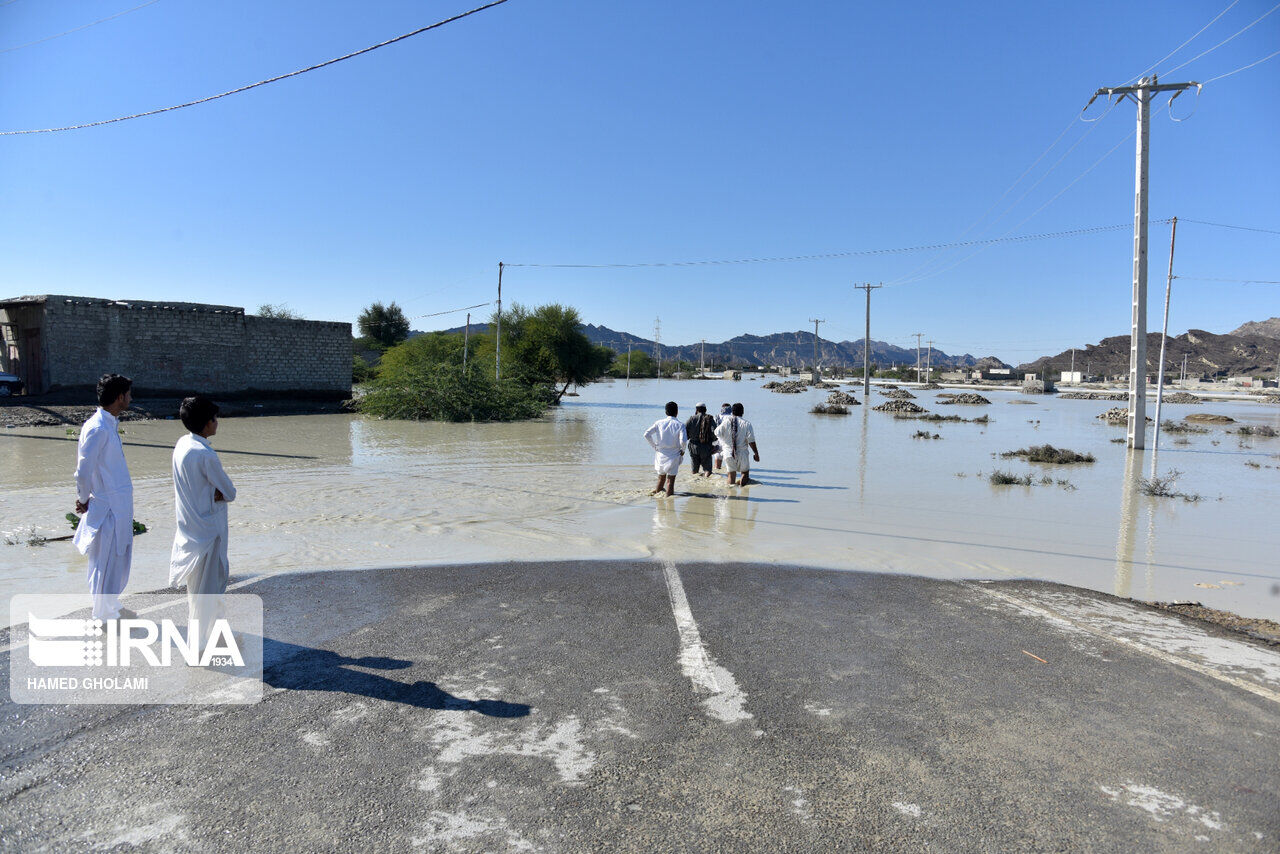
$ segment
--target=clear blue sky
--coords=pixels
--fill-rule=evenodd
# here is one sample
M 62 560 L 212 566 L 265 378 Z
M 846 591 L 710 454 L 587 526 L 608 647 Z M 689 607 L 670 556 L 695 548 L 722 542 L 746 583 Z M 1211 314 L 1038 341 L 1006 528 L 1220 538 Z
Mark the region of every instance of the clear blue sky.
M 0 296 L 44 292 L 237 304 L 285 303 L 309 318 L 351 320 L 371 300 L 397 301 L 412 316 L 493 300 L 497 262 L 594 264 L 788 256 L 890 248 L 1131 223 L 1135 107 L 1123 103 L 1097 124 L 1070 123 L 1097 87 L 1125 84 L 1189 38 L 1231 2 L 919 3 L 512 0 L 500 7 L 334 66 L 189 109 L 86 130 L 0 138 Z M 1014 363 L 1128 331 L 1131 233 L 1121 231 L 946 252 L 858 256 L 809 262 L 616 269 L 510 268 L 504 278 L 505 299 L 575 304 L 586 320 L 650 337 L 658 315 L 668 344 L 807 328 L 820 316 L 823 338 L 860 339 L 864 304 L 851 284 L 928 277 L 875 292 L 872 337 L 905 345 L 918 330 L 950 353 L 996 354 Z M 182 103 L 339 56 L 470 8 L 469 2 L 159 1 L 83 30 L 23 46 L 138 6 L 139 0 L 0 0 L 0 131 L 78 124 Z M 1280 61 L 1278 57 L 1176 101 L 1177 124 L 1161 113 L 1152 123 L 1151 214 L 1280 230 Z M 1226 39 L 1274 7 L 1272 0 L 1240 0 L 1204 33 L 1157 68 L 1163 82 L 1205 81 L 1280 50 L 1280 11 L 1180 71 L 1173 67 Z M 1280 281 L 1280 236 L 1186 224 L 1179 227 L 1176 274 Z M 1170 328 L 1225 332 L 1246 321 L 1280 315 L 1280 286 L 1176 280 Z M 1170 229 L 1151 226 L 1151 327 L 1158 330 Z M 985 220 L 978 220 L 1066 128 L 1061 140 Z M 415 321 L 416 329 L 461 324 L 457 316 Z

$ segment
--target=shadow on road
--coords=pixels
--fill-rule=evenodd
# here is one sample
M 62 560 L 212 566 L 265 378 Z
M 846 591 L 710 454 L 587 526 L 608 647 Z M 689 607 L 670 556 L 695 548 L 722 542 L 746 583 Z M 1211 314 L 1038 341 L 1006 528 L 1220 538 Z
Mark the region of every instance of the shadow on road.
M 301 646 L 263 637 L 264 683 L 274 688 L 345 693 L 426 709 L 472 711 L 491 717 L 511 718 L 528 716 L 531 710 L 530 705 L 489 699 L 471 700 L 454 696 L 441 689 L 433 682 L 421 681 L 406 683 L 355 668 L 382 670 L 402 670 L 412 666 L 412 661 L 378 656 L 349 657 L 327 650 Z

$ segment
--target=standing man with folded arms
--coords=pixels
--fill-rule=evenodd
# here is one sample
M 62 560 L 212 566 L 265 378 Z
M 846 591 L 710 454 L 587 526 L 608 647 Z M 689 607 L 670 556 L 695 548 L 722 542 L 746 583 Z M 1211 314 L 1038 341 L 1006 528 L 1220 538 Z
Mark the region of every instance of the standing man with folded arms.
M 209 441 L 217 432 L 219 407 L 206 396 L 184 398 L 180 408 L 180 418 L 189 432 L 177 441 L 172 457 L 176 518 L 176 531 L 171 553 L 170 586 L 186 585 L 188 594 L 189 642 L 199 641 L 199 648 L 203 648 L 216 619 L 221 615 L 221 596 L 225 593 L 229 577 L 227 503 L 235 500 L 236 490 Z
M 77 465 L 74 476 L 77 490 L 76 513 L 83 515 L 72 538 L 76 548 L 88 557 L 88 581 L 93 604 L 93 618 L 105 620 L 131 618 L 137 614 L 120 606 L 119 597 L 128 582 L 131 565 L 133 533 L 133 488 L 119 433 L 118 418 L 131 404 L 132 379 L 114 374 L 104 374 L 97 384 L 98 409 L 82 426 L 79 439 Z

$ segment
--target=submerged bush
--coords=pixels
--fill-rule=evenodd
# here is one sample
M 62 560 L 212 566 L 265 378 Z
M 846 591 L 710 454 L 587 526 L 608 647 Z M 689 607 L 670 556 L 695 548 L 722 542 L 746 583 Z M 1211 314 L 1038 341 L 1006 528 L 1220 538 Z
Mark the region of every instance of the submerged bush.
M 989 476 L 989 482 L 994 485 L 1018 485 L 1031 486 L 1033 481 L 1031 475 L 1018 476 L 1010 472 L 999 470 L 994 470 Z
M 414 420 L 465 421 L 512 421 L 538 417 L 553 403 L 555 392 L 543 384 L 530 385 L 517 379 L 496 380 L 486 371 L 477 369 L 465 373 L 460 365 L 438 363 L 421 365 L 406 364 L 389 371 L 385 365 L 381 375 L 357 405 L 360 412 L 381 418 Z
M 1001 453 L 1002 458 L 1021 457 L 1033 462 L 1056 464 L 1090 463 L 1095 462 L 1095 457 L 1091 454 L 1082 454 L 1069 449 L 1061 449 L 1048 444 Z
M 1175 489 L 1177 479 L 1183 474 L 1178 470 L 1174 469 L 1163 475 L 1154 475 L 1150 478 L 1140 478 L 1138 482 L 1139 489 L 1142 494 L 1153 497 L 1167 497 L 1180 498 L 1188 502 L 1196 502 L 1203 499 L 1200 495 L 1181 492 Z

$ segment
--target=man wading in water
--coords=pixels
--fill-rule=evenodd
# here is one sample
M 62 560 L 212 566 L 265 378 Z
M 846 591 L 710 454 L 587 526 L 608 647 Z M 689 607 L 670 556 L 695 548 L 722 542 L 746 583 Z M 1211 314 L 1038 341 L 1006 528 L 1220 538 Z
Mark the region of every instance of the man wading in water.
M 750 422 L 743 418 L 744 408 L 741 403 L 733 403 L 731 415 L 724 417 L 715 432 L 720 442 L 725 463 L 729 473 L 729 485 L 735 485 L 737 473 L 742 472 L 741 485 L 746 486 L 753 482 L 749 478 L 750 460 L 748 450 L 757 463 L 759 458 L 753 427 Z
M 666 416 L 656 422 L 644 432 L 644 438 L 655 451 L 655 468 L 658 474 L 657 486 L 650 495 L 657 495 L 665 490 L 668 496 L 673 495 L 675 478 L 680 466 L 688 438 L 684 424 L 677 420 L 678 406 L 675 402 L 668 402 L 665 408 Z
M 692 464 L 692 475 L 697 475 L 701 467 L 704 477 L 712 477 L 712 460 L 714 449 L 716 420 L 708 414 L 705 403 L 698 403 L 695 408 L 695 414 L 686 422 L 685 427 L 688 439 L 688 449 Z

